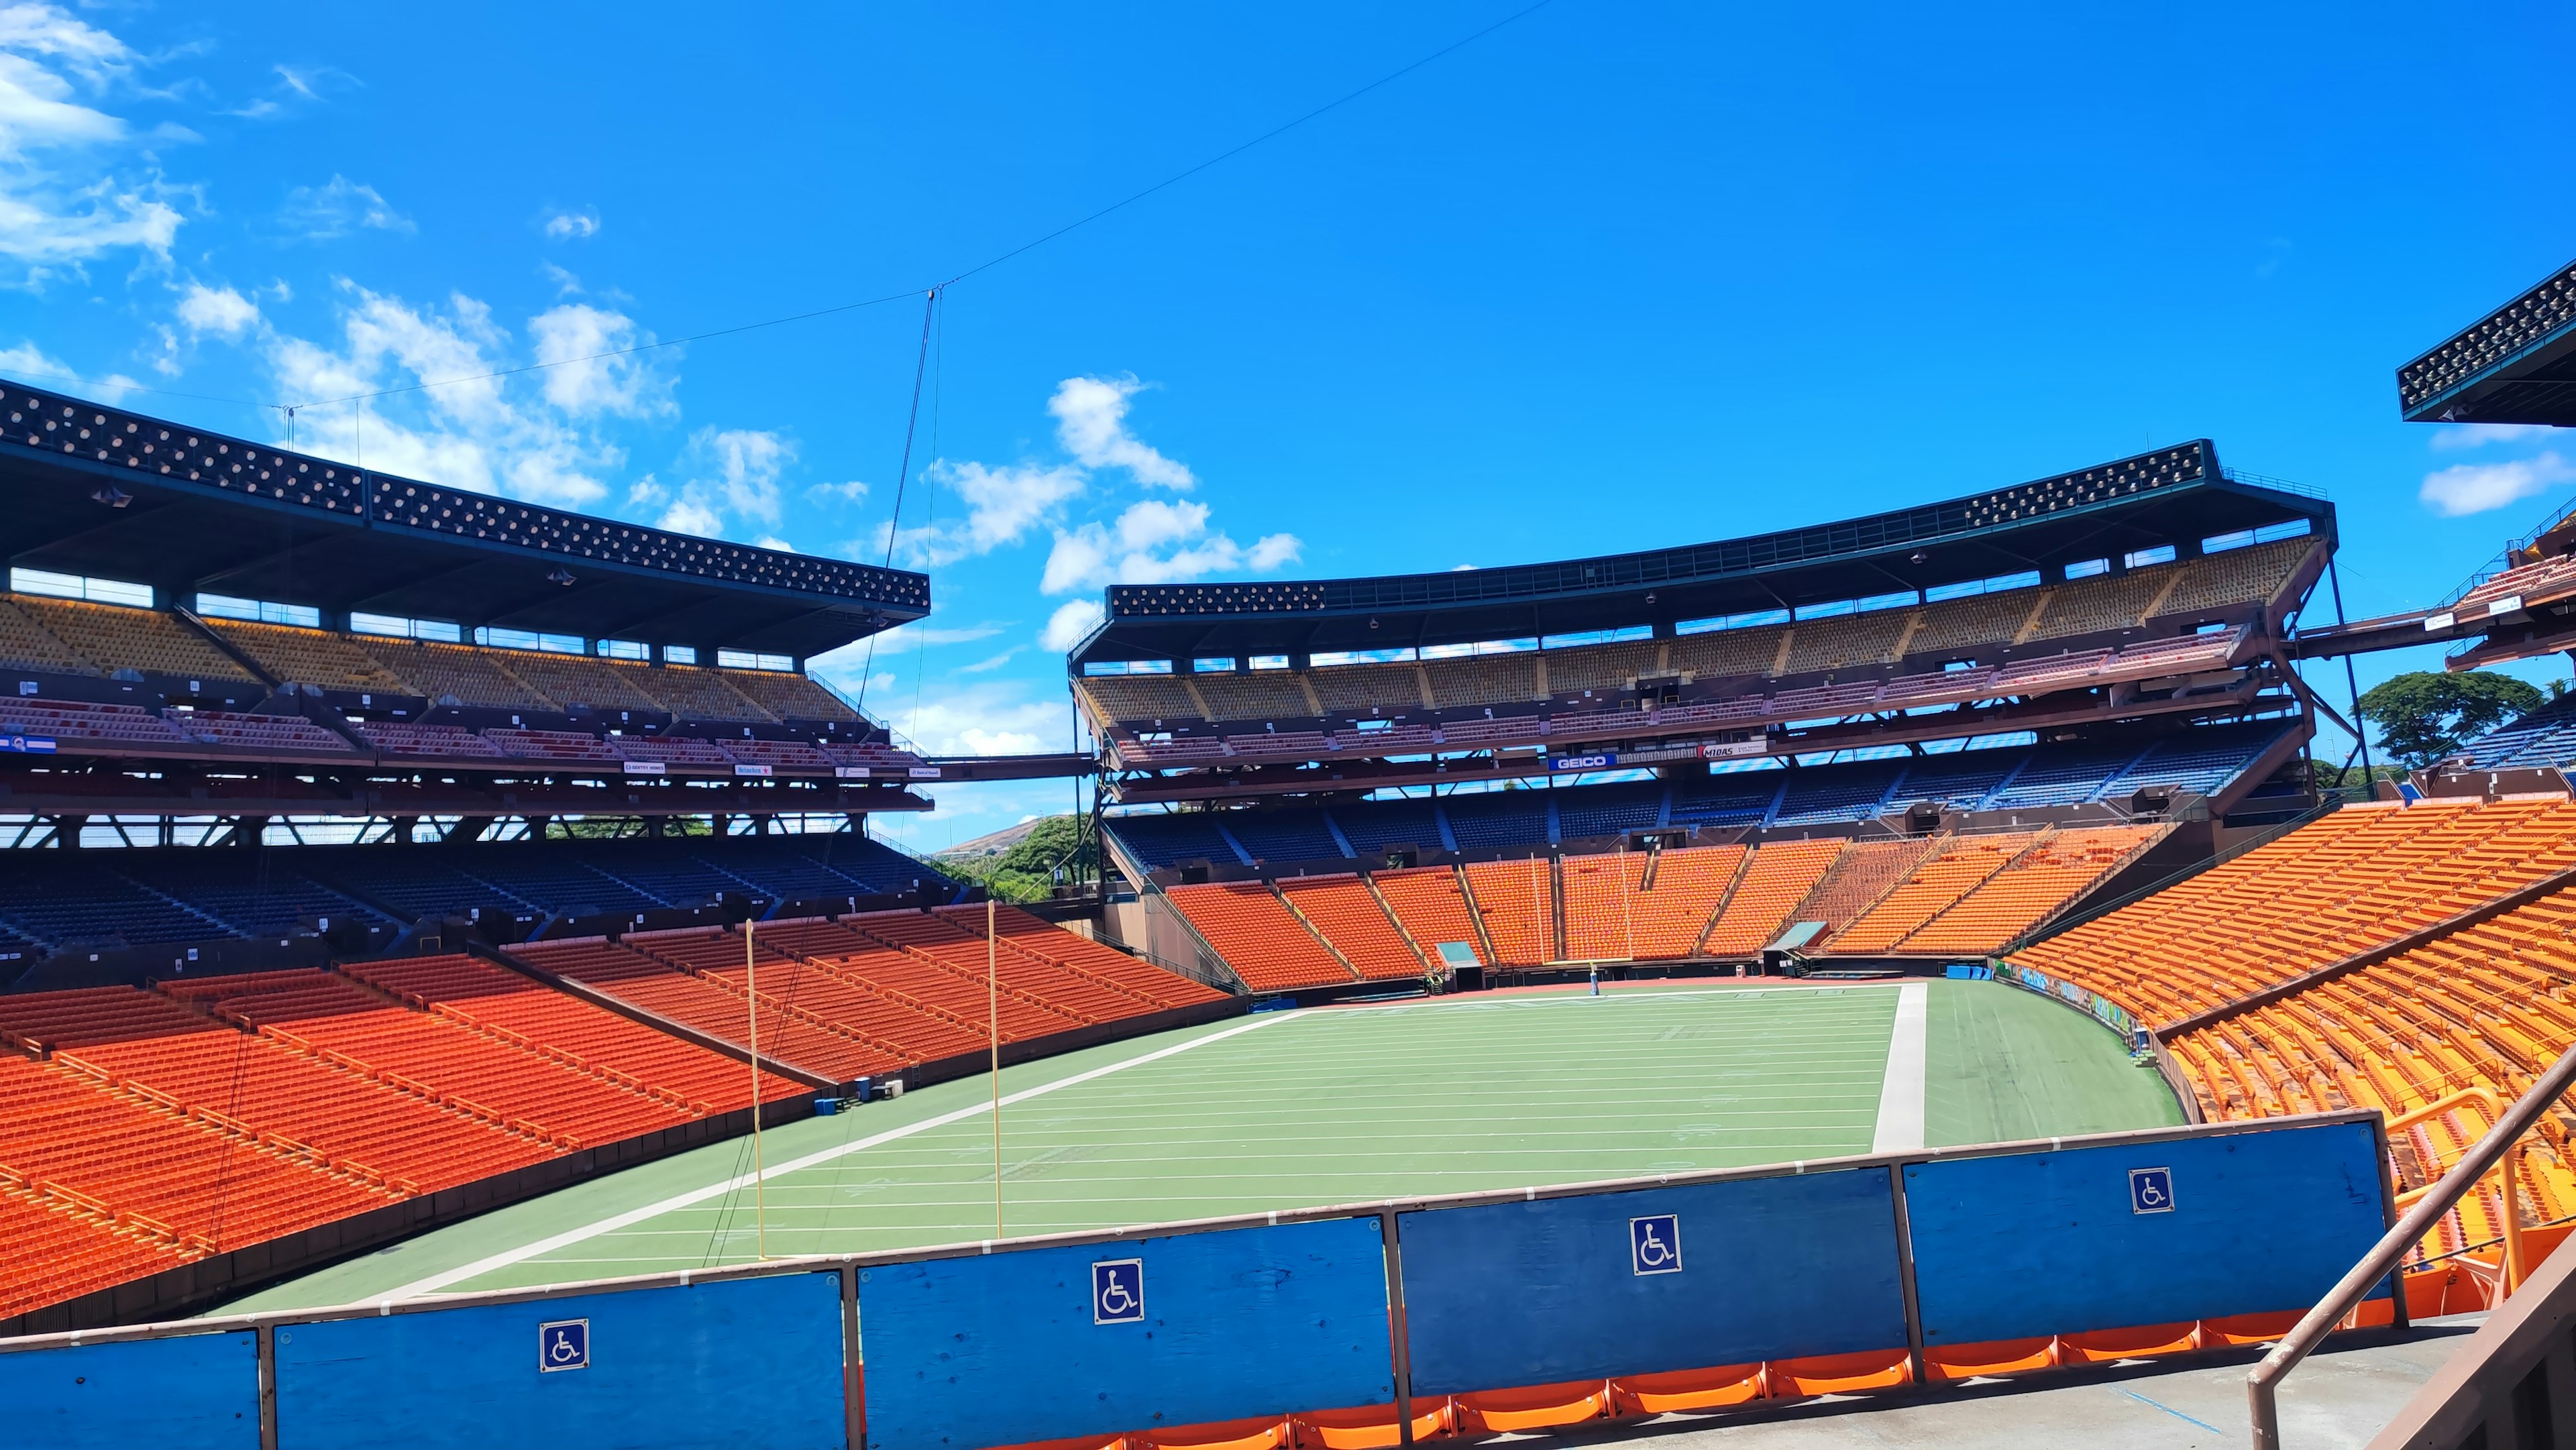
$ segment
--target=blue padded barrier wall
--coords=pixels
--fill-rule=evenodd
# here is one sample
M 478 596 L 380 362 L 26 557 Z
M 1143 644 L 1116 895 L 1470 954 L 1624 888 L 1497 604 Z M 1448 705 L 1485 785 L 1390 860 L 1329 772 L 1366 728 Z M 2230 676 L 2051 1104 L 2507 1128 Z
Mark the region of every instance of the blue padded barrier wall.
M 335 1447 L 522 1445 L 653 1447 L 757 1445 L 767 1450 L 810 1450 L 847 1446 L 839 1274 L 810 1273 L 282 1326 L 276 1332 L 279 1450 L 331 1450 Z
M 1399 1229 L 1413 1393 L 1436 1394 L 1906 1346 L 1890 1173 L 1872 1168 L 1414 1212 L 1399 1216 Z
M 1971 1343 L 2312 1307 L 2379 1240 L 2386 1228 L 2375 1134 L 2366 1122 L 2255 1131 L 2145 1144 L 1907 1164 L 1907 1199 L 1924 1339 L 1930 1345 Z
M 1363 1217 L 1247 1228 L 867 1268 L 859 1287 L 869 1446 L 900 1450 L 946 1450 L 1386 1402 L 1394 1398 L 1381 1221 Z
M 0 1354 L 0 1423 L 12 1443 L 52 1450 L 126 1450 L 140 1445 L 172 1450 L 256 1450 L 260 1442 L 257 1344 L 253 1333 L 233 1332 Z

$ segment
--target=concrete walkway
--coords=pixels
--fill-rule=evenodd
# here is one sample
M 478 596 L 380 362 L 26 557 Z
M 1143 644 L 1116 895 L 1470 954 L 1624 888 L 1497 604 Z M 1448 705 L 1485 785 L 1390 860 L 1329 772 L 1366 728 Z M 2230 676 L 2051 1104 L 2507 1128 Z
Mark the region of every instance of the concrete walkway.
M 1922 1447 L 1926 1450 L 2065 1450 L 2069 1447 L 2118 1446 L 2162 1450 L 2208 1450 L 2249 1445 L 2245 1375 L 2264 1351 L 2258 1347 L 2195 1357 L 2188 1364 L 2134 1364 L 1970 1384 L 1903 1397 L 1827 1399 L 1775 1410 L 1716 1415 L 1673 1415 L 1562 1431 L 1488 1437 L 1486 1444 L 1539 1447 L 1635 1445 L 1642 1450 L 1850 1450 L 1854 1447 Z M 2403 1337 L 2381 1335 L 2314 1355 L 2285 1381 L 2281 1404 L 2285 1450 L 2360 1450 L 2484 1319 L 2479 1314 L 2436 1321 Z

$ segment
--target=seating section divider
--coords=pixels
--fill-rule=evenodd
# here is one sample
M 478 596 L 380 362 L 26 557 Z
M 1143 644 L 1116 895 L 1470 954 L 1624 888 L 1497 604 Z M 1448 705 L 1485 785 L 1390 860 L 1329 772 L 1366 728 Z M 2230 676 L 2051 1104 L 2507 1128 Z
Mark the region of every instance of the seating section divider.
M 732 1442 L 931 1450 L 1053 1441 L 1086 1449 L 1389 1444 L 1406 1422 L 1415 1437 L 1551 1427 L 1587 1419 L 1865 1390 L 2274 1337 L 2377 1240 L 2392 1217 L 2376 1116 L 2344 1113 L 1338 1207 L 164 1325 L 0 1341 L 0 1402 L 37 1408 L 46 1443 L 331 1447 L 609 1439 L 641 1449 Z M 271 1423 L 262 1424 L 261 1371 L 275 1387 Z M 2394 1317 L 2384 1291 L 2361 1322 Z

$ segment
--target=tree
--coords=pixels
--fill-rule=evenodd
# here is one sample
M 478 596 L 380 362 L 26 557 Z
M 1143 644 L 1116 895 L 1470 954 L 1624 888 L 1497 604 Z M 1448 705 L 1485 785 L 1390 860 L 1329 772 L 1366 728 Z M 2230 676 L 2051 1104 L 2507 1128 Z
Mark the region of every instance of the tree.
M 2357 713 L 2377 728 L 2383 745 L 2409 768 L 2422 768 L 2458 752 L 2465 742 L 2543 704 L 2543 694 L 2530 684 L 2508 676 L 2483 672 L 2448 673 L 2414 672 L 2395 676 L 2361 695 Z
M 984 886 L 991 895 L 1005 901 L 1037 901 L 1049 898 L 1060 867 L 1068 881 L 1090 869 L 1096 848 L 1089 825 L 1068 814 L 1037 820 L 1025 836 L 1000 852 L 974 855 L 948 854 L 935 858 L 937 866 L 962 880 Z M 1078 830 L 1081 848 L 1076 850 Z

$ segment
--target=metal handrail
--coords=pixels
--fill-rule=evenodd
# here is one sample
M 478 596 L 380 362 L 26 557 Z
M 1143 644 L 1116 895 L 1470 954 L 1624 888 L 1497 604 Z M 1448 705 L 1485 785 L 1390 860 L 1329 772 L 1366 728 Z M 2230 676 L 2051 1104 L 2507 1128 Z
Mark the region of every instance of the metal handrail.
M 2357 1265 L 2275 1345 L 2247 1376 L 2252 1445 L 2258 1450 L 2281 1450 L 2277 1397 L 2278 1385 L 2414 1246 L 2489 1173 L 2576 1080 L 2576 1046 L 2564 1053 L 2440 1181 L 2420 1198 Z M 2505 1208 L 2508 1215 L 2518 1211 L 2509 1192 Z M 2402 1297 L 2404 1289 L 2402 1274 L 2394 1289 Z

